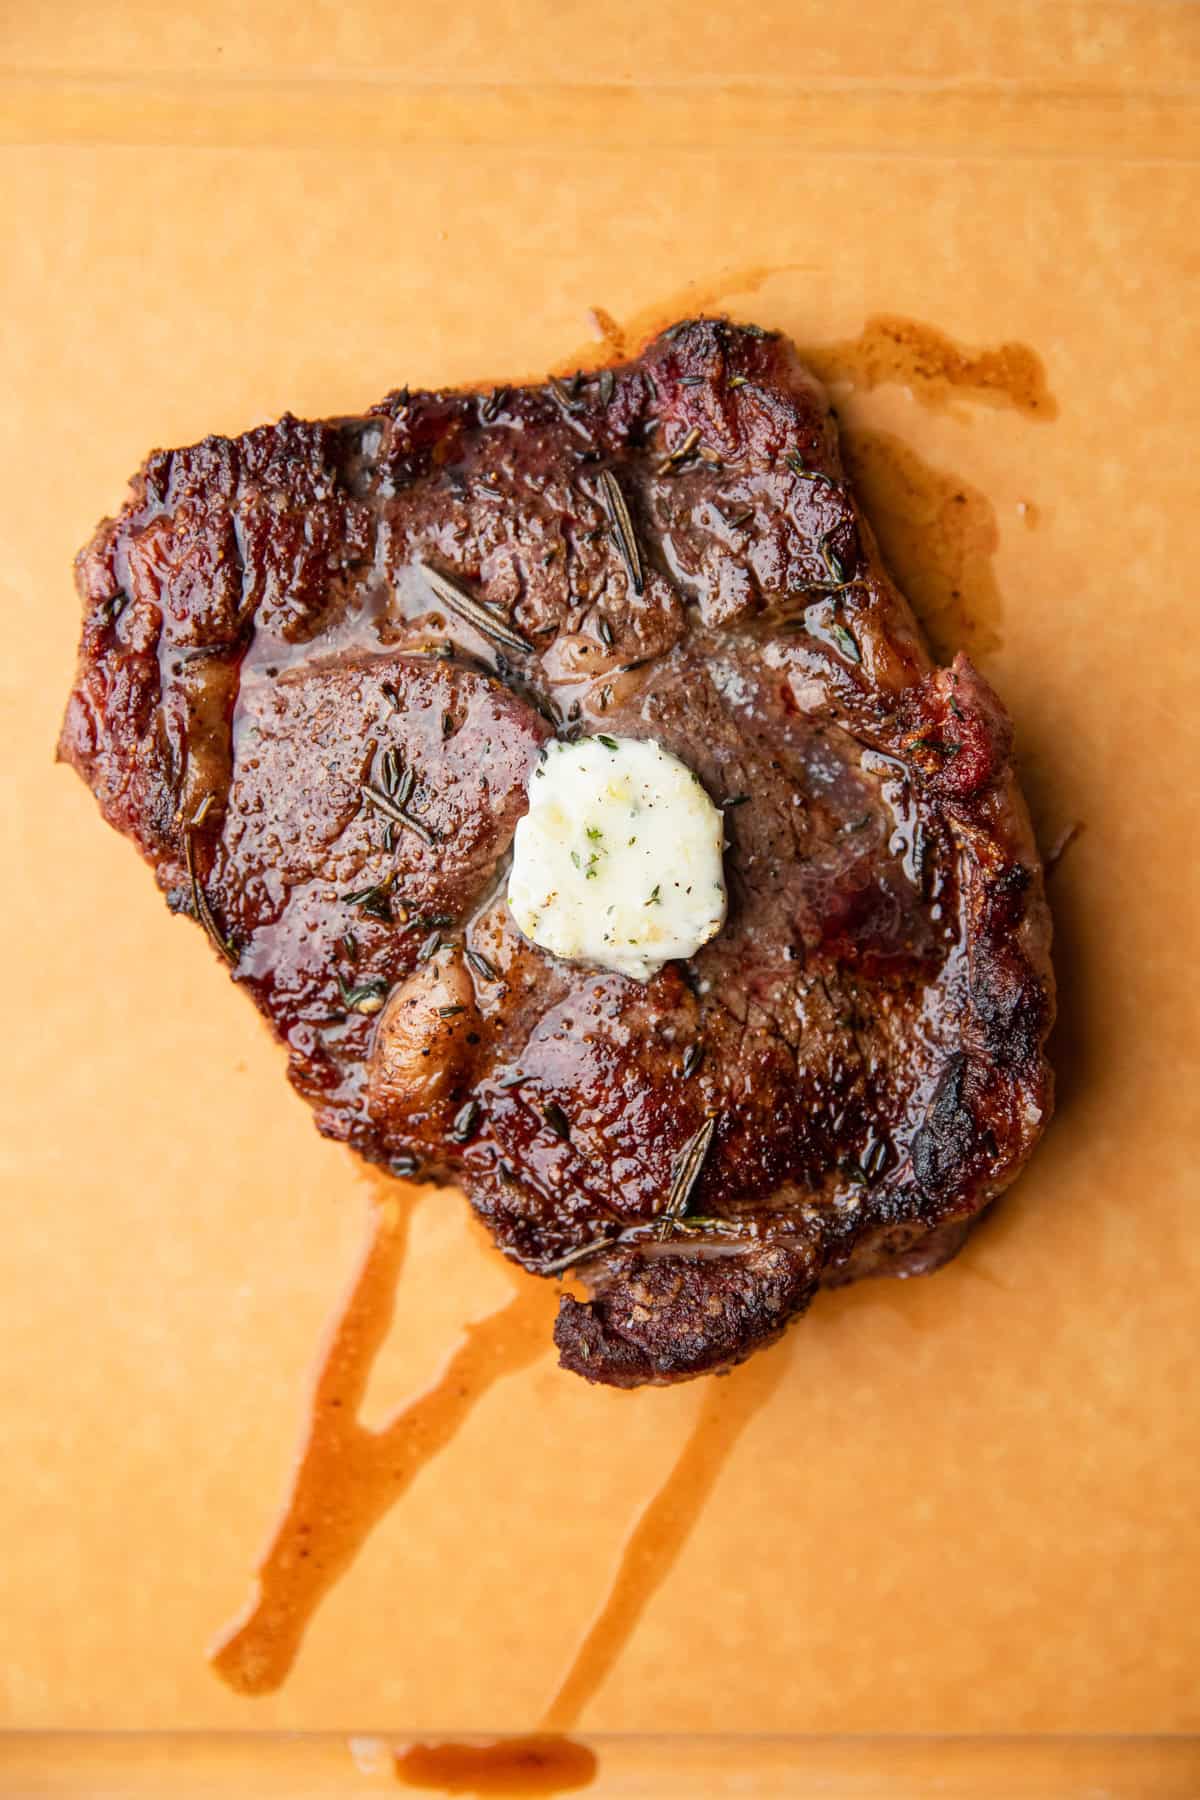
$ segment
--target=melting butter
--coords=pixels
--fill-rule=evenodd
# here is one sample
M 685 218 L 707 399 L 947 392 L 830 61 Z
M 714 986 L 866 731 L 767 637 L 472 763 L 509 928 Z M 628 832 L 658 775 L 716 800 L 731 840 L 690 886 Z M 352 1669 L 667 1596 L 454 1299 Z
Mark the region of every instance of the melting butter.
M 529 783 L 530 809 L 517 826 L 507 901 L 522 935 L 560 958 L 585 962 L 644 981 L 671 959 L 689 957 L 720 930 L 726 917 L 722 817 L 698 780 L 682 761 L 653 741 L 599 736 L 549 744 Z

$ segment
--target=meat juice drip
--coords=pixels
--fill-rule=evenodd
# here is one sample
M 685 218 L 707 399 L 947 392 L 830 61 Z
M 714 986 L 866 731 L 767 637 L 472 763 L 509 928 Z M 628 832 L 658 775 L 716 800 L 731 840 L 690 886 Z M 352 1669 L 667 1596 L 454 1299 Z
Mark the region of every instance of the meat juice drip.
M 945 407 L 955 395 L 998 407 L 1011 407 L 1035 420 L 1048 421 L 1057 417 L 1057 404 L 1048 389 L 1042 362 L 1029 347 L 1012 341 L 979 352 L 961 347 L 933 326 L 892 314 L 871 316 L 857 338 L 801 347 L 801 357 L 824 382 L 846 382 L 867 390 L 889 382 L 904 385 L 927 407 Z
M 316 1376 L 306 1437 L 288 1499 L 257 1573 L 256 1591 L 244 1613 L 225 1632 L 210 1655 L 214 1669 L 234 1690 L 251 1696 L 276 1690 L 287 1677 L 308 1625 L 325 1594 L 351 1564 L 376 1522 L 398 1501 L 422 1468 L 450 1442 L 477 1402 L 495 1382 L 524 1368 L 545 1353 L 549 1336 L 547 1313 L 552 1297 L 539 1283 L 523 1279 L 512 1301 L 495 1313 L 469 1326 L 435 1382 L 376 1431 L 363 1426 L 358 1417 L 373 1366 L 391 1324 L 413 1202 L 418 1192 L 389 1184 L 373 1208 L 367 1246 L 349 1294 L 329 1336 Z
M 401 1785 L 452 1795 L 533 1795 L 556 1794 L 585 1787 L 593 1781 L 597 1770 L 596 1754 L 583 1744 L 552 1734 L 540 1734 L 477 1744 L 451 1742 L 415 1745 L 394 1757 L 395 1775 Z
M 543 1718 L 547 1730 L 562 1730 L 573 1725 L 618 1660 L 654 1594 L 659 1590 L 682 1552 L 727 1461 L 750 1422 L 769 1403 L 791 1362 L 779 1345 L 758 1353 L 723 1379 L 707 1381 L 695 1423 L 665 1481 L 647 1503 L 629 1535 L 613 1583 Z
M 958 650 L 964 650 L 979 664 L 1002 646 L 1003 598 L 994 573 L 994 557 L 1000 543 L 995 506 L 981 490 L 926 462 L 893 433 L 857 429 L 842 423 L 842 449 L 847 471 L 893 578 L 911 605 L 938 661 L 948 663 Z
M 469 1328 L 437 1381 L 375 1432 L 357 1420 L 374 1362 L 391 1325 L 413 1202 L 419 1192 L 389 1186 L 373 1208 L 367 1245 L 346 1301 L 330 1332 L 315 1381 L 309 1425 L 292 1488 L 258 1572 L 255 1596 L 211 1653 L 214 1669 L 234 1690 L 251 1696 L 271 1692 L 284 1682 L 321 1600 L 354 1559 L 376 1522 L 397 1502 L 425 1463 L 447 1445 L 491 1383 L 534 1362 L 547 1345 L 547 1290 L 525 1283 L 510 1304 Z M 749 1422 L 779 1386 L 788 1360 L 775 1348 L 706 1390 L 694 1426 L 667 1478 L 634 1523 L 613 1583 L 546 1713 L 542 1734 L 484 1744 L 420 1744 L 396 1756 L 396 1775 L 403 1784 L 454 1793 L 552 1793 L 586 1785 L 596 1769 L 593 1752 L 561 1736 L 601 1685 L 679 1556 L 728 1458 Z
M 779 1346 L 759 1354 L 724 1379 L 707 1383 L 694 1425 L 664 1482 L 648 1501 L 631 1530 L 611 1586 L 545 1713 L 540 1734 L 480 1744 L 450 1742 L 419 1744 L 395 1757 L 396 1777 L 403 1785 L 446 1793 L 486 1795 L 556 1793 L 588 1784 L 597 1770 L 594 1752 L 560 1733 L 572 1727 L 618 1661 L 646 1609 L 676 1564 L 726 1463 L 751 1420 L 771 1399 L 789 1366 L 789 1359 Z
M 587 372 L 636 354 L 638 347 L 680 319 L 728 313 L 736 319 L 752 315 L 759 324 L 770 320 L 796 341 L 802 360 L 827 384 L 848 384 L 866 390 L 888 383 L 906 386 L 923 405 L 937 410 L 956 398 L 1019 411 L 1035 421 L 1048 422 L 1057 417 L 1057 402 L 1049 389 L 1042 361 L 1030 347 L 1015 341 L 980 350 L 963 347 L 933 325 L 894 314 L 872 314 L 856 337 L 809 345 L 804 340 L 804 323 L 795 306 L 767 304 L 748 309 L 732 304 L 743 296 L 756 295 L 776 278 L 809 273 L 800 265 L 758 266 L 725 272 L 710 283 L 693 282 L 664 302 L 643 308 L 619 323 L 601 305 L 590 306 L 595 335 L 584 347 L 558 360 L 555 371 L 567 376 L 580 366 Z

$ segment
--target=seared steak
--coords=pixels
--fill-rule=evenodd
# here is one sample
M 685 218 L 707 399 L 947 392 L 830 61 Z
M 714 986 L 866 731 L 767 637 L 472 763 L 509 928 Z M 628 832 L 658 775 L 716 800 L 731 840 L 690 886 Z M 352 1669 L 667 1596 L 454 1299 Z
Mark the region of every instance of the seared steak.
M 366 417 L 279 425 L 150 457 L 118 518 L 104 523 L 78 561 L 84 639 L 59 749 L 152 864 L 172 908 L 194 914 L 288 1048 L 290 1079 L 313 1107 L 319 1129 L 396 1171 L 460 1181 L 504 1252 L 535 1272 L 578 1276 L 591 1298 L 563 1297 L 555 1335 L 564 1365 L 593 1379 L 631 1386 L 723 1369 L 775 1337 L 820 1287 L 871 1273 L 913 1274 L 942 1262 L 1028 1157 L 1052 1106 L 1043 1046 L 1054 1009 L 1041 871 L 1010 759 L 1010 727 L 998 700 L 966 659 L 934 668 L 846 484 L 825 396 L 782 337 L 712 319 L 675 325 L 628 365 L 528 389 L 393 394 Z M 504 900 L 506 861 L 531 774 L 552 734 L 651 738 L 688 764 L 726 816 L 728 921 L 711 943 L 645 981 L 559 961 L 520 936 Z

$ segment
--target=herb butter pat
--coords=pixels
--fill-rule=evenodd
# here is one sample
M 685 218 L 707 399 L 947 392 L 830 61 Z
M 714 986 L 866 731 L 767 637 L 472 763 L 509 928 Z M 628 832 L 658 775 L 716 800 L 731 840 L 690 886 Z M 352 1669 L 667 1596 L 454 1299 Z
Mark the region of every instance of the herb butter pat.
M 602 736 L 549 744 L 529 783 L 530 810 L 517 826 L 507 900 L 523 936 L 559 957 L 589 963 L 645 981 L 670 959 L 689 957 L 722 928 L 727 910 L 722 862 L 723 821 L 701 784 L 684 763 L 652 741 Z

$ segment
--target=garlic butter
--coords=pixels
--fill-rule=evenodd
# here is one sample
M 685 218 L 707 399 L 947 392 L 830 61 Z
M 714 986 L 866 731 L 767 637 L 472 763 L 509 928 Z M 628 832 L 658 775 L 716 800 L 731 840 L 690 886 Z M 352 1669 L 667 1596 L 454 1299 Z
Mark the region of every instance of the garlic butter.
M 653 741 L 599 736 L 549 744 L 529 780 L 529 810 L 516 827 L 508 895 L 511 913 L 524 936 L 560 958 L 589 963 L 644 981 L 671 959 L 689 957 L 722 928 L 726 913 L 722 818 L 700 783 L 683 762 Z

